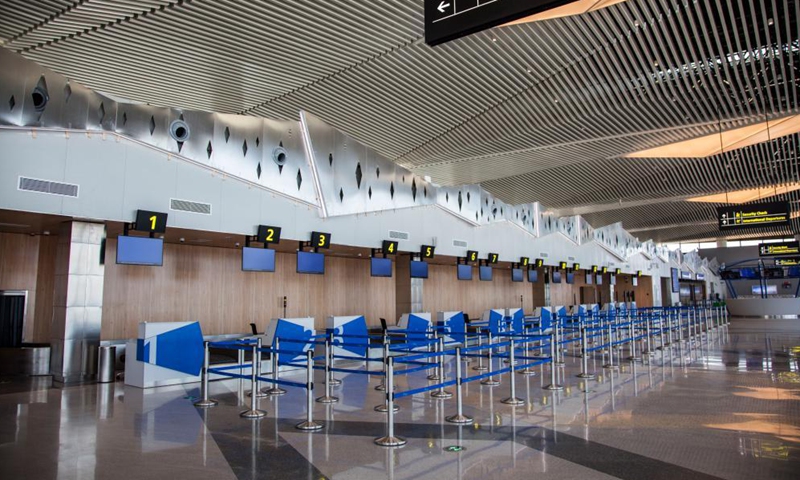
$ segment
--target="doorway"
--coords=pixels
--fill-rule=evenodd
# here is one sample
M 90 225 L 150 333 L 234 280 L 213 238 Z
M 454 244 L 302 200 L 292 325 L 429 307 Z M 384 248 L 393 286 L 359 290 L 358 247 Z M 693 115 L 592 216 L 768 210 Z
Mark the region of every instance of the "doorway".
M 0 291 L 0 348 L 17 348 L 22 346 L 24 322 L 27 299 L 27 291 Z

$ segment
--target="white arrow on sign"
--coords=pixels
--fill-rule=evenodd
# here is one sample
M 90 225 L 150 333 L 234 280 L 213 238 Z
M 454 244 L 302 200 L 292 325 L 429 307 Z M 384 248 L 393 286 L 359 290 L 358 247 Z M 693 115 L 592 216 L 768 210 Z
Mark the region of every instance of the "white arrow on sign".
M 443 1 L 439 3 L 438 10 L 440 13 L 444 13 L 446 8 L 447 8 L 451 5 L 450 3 L 446 3 Z

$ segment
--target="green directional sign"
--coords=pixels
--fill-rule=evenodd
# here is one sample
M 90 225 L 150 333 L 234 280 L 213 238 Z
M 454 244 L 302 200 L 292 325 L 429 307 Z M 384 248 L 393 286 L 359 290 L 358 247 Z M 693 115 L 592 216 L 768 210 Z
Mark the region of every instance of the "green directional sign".
M 451 452 L 461 452 L 466 450 L 466 448 L 462 446 L 456 445 L 452 445 L 444 448 L 444 451 Z

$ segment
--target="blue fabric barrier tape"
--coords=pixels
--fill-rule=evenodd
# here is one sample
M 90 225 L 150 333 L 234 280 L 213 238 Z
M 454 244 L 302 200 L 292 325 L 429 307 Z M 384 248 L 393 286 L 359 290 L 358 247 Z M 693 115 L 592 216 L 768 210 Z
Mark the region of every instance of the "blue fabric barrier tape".
M 447 388 L 445 387 L 456 385 L 457 381 L 455 380 L 448 381 L 437 384 L 406 391 L 394 393 L 394 398 L 397 399 L 418 394 L 427 392 L 432 390 L 436 390 L 442 388 Z

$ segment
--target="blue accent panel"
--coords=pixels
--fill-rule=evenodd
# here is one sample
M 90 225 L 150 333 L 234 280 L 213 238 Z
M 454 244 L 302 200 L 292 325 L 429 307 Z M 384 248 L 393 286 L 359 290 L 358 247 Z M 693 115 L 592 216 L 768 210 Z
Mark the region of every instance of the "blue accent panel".
M 560 318 L 562 318 L 566 317 L 567 313 L 566 309 L 567 308 L 562 306 L 557 312 L 557 316 Z
M 522 333 L 524 328 L 524 313 L 522 309 L 518 309 L 514 314 L 512 318 L 512 328 L 515 333 Z
M 419 333 L 407 333 L 407 343 L 411 346 L 418 344 L 426 339 L 426 333 L 429 327 L 429 321 L 416 315 L 410 314 L 408 320 L 407 329 L 411 332 L 421 332 Z
M 306 342 L 310 340 L 312 336 L 312 330 L 306 330 L 303 326 L 282 319 L 278 319 L 274 337 L 283 341 L 284 339 L 289 340 L 301 341 Z M 278 358 L 279 363 L 284 364 L 304 359 L 304 355 L 288 353 L 279 353 Z M 280 350 L 289 351 L 296 351 L 305 350 L 306 345 L 292 342 L 292 343 L 287 342 L 280 345 Z M 274 348 L 274 339 L 272 345 Z
M 199 375 L 202 367 L 204 353 L 203 346 L 203 338 L 199 323 L 196 322 L 155 336 L 157 344 L 155 365 L 191 375 Z
M 440 322 L 441 326 L 445 326 L 445 333 L 454 339 L 454 341 L 462 343 L 465 341 L 466 326 L 463 312 L 459 312 L 443 322 Z
M 494 310 L 490 310 L 489 320 L 489 324 L 490 332 L 494 335 L 504 332 L 505 328 L 504 315 Z
M 627 310 L 627 305 L 623 302 L 622 301 L 619 305 L 618 313 L 621 315 L 625 315 Z
M 365 338 L 344 338 L 343 341 L 349 344 L 356 344 L 340 347 L 343 349 L 358 356 L 366 356 L 368 344 L 368 339 L 365 337 L 369 334 L 364 316 L 359 316 L 359 317 L 341 325 L 340 327 L 342 335 L 347 335 L 362 336 Z M 352 375 L 354 377 L 365 376 L 363 375 Z
M 549 309 L 541 309 L 540 327 L 541 331 L 546 331 L 551 329 L 553 320 L 552 313 Z
M 136 360 L 142 362 L 149 362 L 150 354 L 150 342 L 143 339 L 137 339 Z

